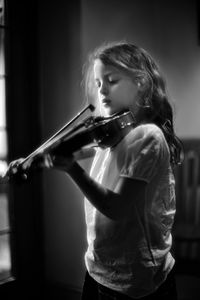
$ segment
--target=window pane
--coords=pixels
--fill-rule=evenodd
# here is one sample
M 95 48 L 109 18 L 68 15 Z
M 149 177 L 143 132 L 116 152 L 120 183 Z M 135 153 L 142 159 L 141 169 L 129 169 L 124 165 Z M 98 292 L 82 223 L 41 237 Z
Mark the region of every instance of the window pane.
M 0 25 L 4 25 L 5 24 L 5 20 L 4 7 L 4 0 L 0 0 Z
M 4 33 L 5 35 L 4 29 L 1 28 L 0 31 L 0 75 L 5 75 L 5 58 L 4 43 Z
M 4 193 L 0 193 L 0 232 L 4 230 L 9 230 L 9 226 L 8 213 L 8 199 L 7 194 Z
M 4 176 L 5 173 L 7 169 L 8 165 L 7 161 L 0 160 L 0 177 Z
M 9 235 L 7 234 L 3 234 L 5 235 L 0 235 L 0 280 L 6 279 L 7 277 L 11 275 L 11 258 L 9 240 Z
M 5 159 L 7 154 L 7 134 L 5 130 L 1 130 L 1 127 L 0 129 L 0 160 Z
M 5 107 L 5 82 L 4 78 L 0 78 L 0 128 L 4 127 L 6 126 Z

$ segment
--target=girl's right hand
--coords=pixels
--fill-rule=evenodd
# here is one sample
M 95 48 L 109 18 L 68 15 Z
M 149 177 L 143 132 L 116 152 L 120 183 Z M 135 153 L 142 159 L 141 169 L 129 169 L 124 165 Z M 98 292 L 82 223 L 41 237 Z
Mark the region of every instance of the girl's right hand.
M 24 159 L 25 158 L 19 158 L 19 159 L 11 161 L 9 164 L 4 176 L 4 177 L 13 178 L 18 177 L 19 179 L 19 177 L 23 180 L 27 179 L 26 170 L 27 169 L 24 169 L 21 165 Z
M 17 177 L 21 177 L 22 175 L 22 178 L 26 179 L 27 175 L 28 172 L 35 169 L 36 170 L 38 170 L 44 168 L 52 168 L 53 166 L 53 164 L 51 156 L 48 154 L 44 154 L 46 155 L 39 155 L 32 159 L 26 160 L 24 158 L 20 158 L 12 161 L 10 162 L 6 171 L 4 177 L 12 178 Z
M 18 171 L 19 166 L 22 162 L 24 160 L 23 158 L 19 158 L 19 159 L 13 161 L 9 163 L 8 168 L 6 172 L 6 175 L 9 176 L 15 175 Z
M 17 159 L 10 162 L 6 171 L 4 175 L 5 178 L 10 179 L 17 181 L 26 180 L 29 173 L 34 170 L 37 170 L 45 168 L 49 168 L 49 166 L 47 163 L 46 155 L 36 156 L 35 158 L 26 160 L 27 159 L 21 158 Z

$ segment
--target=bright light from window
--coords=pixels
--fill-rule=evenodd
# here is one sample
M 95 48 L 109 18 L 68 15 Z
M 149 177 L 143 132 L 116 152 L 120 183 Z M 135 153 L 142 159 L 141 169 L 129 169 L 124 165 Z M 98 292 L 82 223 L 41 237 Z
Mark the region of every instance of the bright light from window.
M 6 122 L 5 105 L 5 80 L 0 78 L 0 128 L 4 127 L 6 126 Z
M 3 25 L 4 23 L 4 0 L 0 0 L 0 24 Z
M 0 230 L 2 231 L 9 230 L 9 225 L 8 208 L 7 194 L 5 193 L 1 193 L 0 196 Z
M 5 173 L 7 169 L 8 165 L 6 161 L 1 161 L 0 159 L 0 177 L 4 177 L 3 176 Z
M 1 130 L 0 128 L 0 159 L 4 159 L 7 155 L 7 132 L 6 134 L 5 130 Z M 0 169 L 1 171 L 1 167 L 0 165 Z
M 4 44 L 4 32 L 2 28 L 0 31 L 0 74 L 5 74 L 5 59 Z
M 7 234 L 0 236 L 0 280 L 5 278 L 6 277 L 10 276 L 11 264 L 11 259 L 10 246 L 9 235 Z
M 4 175 L 7 168 L 7 161 L 6 163 L 7 155 L 7 139 L 6 116 L 6 91 L 5 87 L 7 78 L 6 76 L 5 65 L 5 26 L 5 0 L 0 0 L 0 53 L 0 178 Z M 8 195 L 5 191 L 5 186 L 4 189 L 0 189 L 0 283 L 2 283 L 10 277 L 11 277 L 11 259 L 10 236 L 9 211 L 8 199 Z

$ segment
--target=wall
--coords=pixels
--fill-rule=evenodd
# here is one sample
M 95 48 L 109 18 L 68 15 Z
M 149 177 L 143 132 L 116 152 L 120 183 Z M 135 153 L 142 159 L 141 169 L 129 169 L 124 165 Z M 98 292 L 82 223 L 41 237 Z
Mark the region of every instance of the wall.
M 82 0 L 79 7 L 78 1 L 69 7 L 66 1 L 58 1 L 55 6 L 53 1 L 40 1 L 40 53 L 41 94 L 43 122 L 43 138 L 47 137 L 75 114 L 83 104 L 80 92 L 81 66 L 85 59 L 88 52 L 104 41 L 127 39 L 139 44 L 151 53 L 159 63 L 167 79 L 170 93 L 174 101 L 176 112 L 175 118 L 177 133 L 182 137 L 199 137 L 199 113 L 200 109 L 199 92 L 200 65 L 199 48 L 197 41 L 197 31 L 196 8 L 194 0 L 181 1 L 139 0 L 126 0 L 122 1 L 114 0 Z M 82 285 L 84 272 L 83 258 L 86 245 L 82 195 L 66 175 L 53 171 L 46 172 L 44 185 L 45 237 L 46 276 L 48 280 L 79 289 Z

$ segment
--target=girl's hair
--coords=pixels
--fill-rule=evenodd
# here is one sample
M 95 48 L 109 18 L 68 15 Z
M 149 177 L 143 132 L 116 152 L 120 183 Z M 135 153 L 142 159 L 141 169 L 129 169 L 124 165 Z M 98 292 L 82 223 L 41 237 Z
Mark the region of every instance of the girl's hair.
M 168 98 L 165 81 L 157 65 L 151 56 L 143 49 L 131 43 L 121 42 L 105 44 L 98 48 L 91 54 L 89 56 L 87 64 L 84 70 L 84 83 L 86 96 L 89 101 L 89 97 L 95 98 L 95 93 L 93 73 L 93 67 L 95 59 L 99 59 L 106 65 L 111 65 L 126 72 L 133 77 L 135 82 L 143 86 L 143 91 L 141 97 L 138 102 L 139 111 L 142 111 L 143 120 L 156 124 L 163 132 L 168 144 L 170 151 L 171 161 L 173 164 L 177 164 L 181 163 L 183 151 L 182 144 L 175 134 L 173 122 L 173 110 Z

